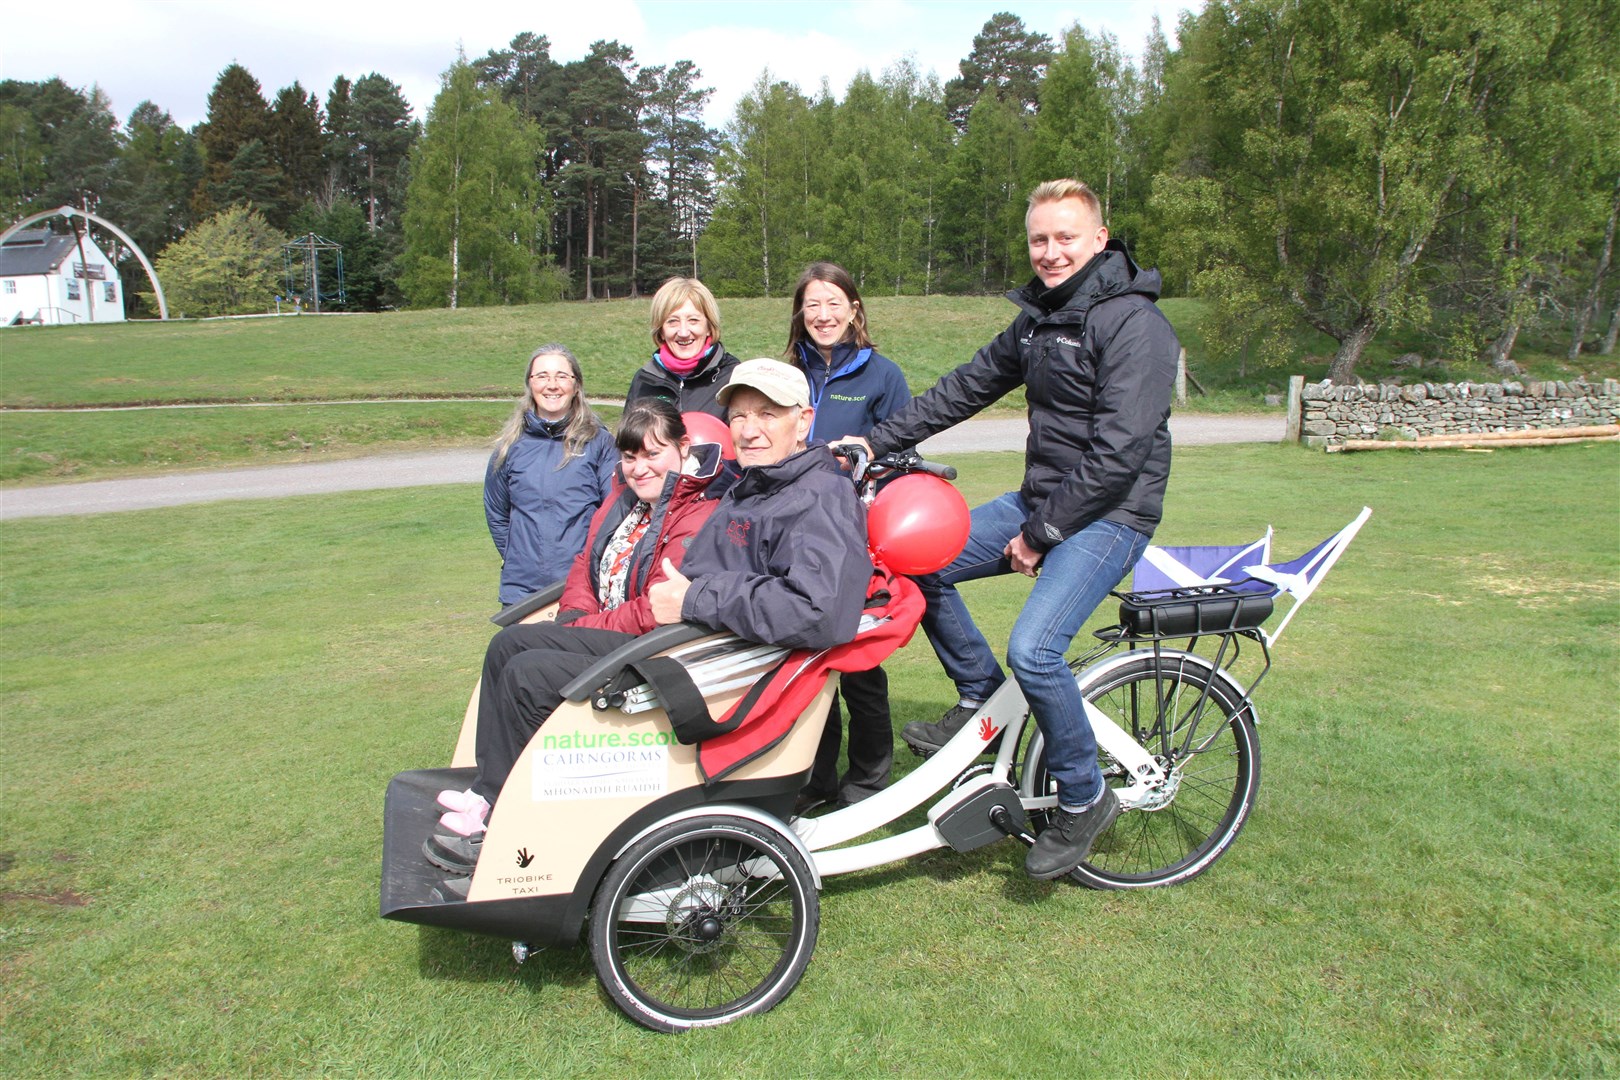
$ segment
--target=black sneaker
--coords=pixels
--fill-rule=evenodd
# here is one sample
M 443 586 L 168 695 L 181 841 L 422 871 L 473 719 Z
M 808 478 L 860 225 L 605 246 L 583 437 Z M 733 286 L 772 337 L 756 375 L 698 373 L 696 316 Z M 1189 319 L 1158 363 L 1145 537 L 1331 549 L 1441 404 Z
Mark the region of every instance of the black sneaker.
M 958 704 L 945 712 L 939 721 L 931 723 L 918 721 L 907 724 L 900 735 L 915 754 L 926 757 L 938 751 L 957 734 L 978 711 L 981 706 L 970 706 Z
M 1050 880 L 1069 874 L 1085 860 L 1094 842 L 1117 818 L 1120 812 L 1120 804 L 1112 788 L 1106 787 L 1097 802 L 1082 812 L 1073 813 L 1058 807 L 1046 829 L 1041 832 L 1026 857 L 1026 871 L 1030 877 L 1040 880 Z
M 467 876 L 454 876 L 444 880 L 430 893 L 430 899 L 437 903 L 458 903 L 467 901 L 471 878 Z
M 793 816 L 798 817 L 807 815 L 818 809 L 836 801 L 834 796 L 821 795 L 807 788 L 802 790 L 796 799 Z
M 431 864 L 453 875 L 468 875 L 472 873 L 478 861 L 484 837 L 483 832 L 467 838 L 446 832 L 438 832 L 423 843 L 423 854 Z

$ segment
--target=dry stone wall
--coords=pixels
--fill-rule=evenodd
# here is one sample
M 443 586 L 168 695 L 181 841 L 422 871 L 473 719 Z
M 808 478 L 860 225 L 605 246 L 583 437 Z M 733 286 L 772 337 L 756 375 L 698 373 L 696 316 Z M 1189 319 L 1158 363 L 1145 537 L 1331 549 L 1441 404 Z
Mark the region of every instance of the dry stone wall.
M 1305 385 L 1301 392 L 1301 435 L 1308 444 L 1319 444 L 1331 437 L 1364 439 L 1394 434 L 1401 438 L 1611 424 L 1620 423 L 1620 381 L 1605 378 L 1600 384 L 1583 381 L 1476 383 L 1419 383 L 1407 385 L 1337 385 L 1326 381 Z

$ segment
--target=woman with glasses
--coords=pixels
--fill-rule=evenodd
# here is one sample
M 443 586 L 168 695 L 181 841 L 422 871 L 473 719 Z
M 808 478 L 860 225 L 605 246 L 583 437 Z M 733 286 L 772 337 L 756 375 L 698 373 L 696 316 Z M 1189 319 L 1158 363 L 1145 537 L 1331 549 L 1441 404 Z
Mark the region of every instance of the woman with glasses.
M 876 351 L 867 331 L 866 313 L 851 274 L 832 262 L 815 262 L 805 269 L 795 289 L 787 348 L 787 360 L 805 372 L 815 413 L 810 438 L 818 442 L 832 442 L 847 436 L 866 436 L 874 426 L 910 403 L 911 394 L 900 367 Z M 893 738 L 886 673 L 880 668 L 845 674 L 825 727 L 810 781 L 801 794 L 798 809 L 802 814 L 825 802 L 843 806 L 871 796 L 887 786 L 893 761 Z M 838 769 L 843 727 L 839 700 L 848 708 L 848 768 L 841 775 Z
M 726 409 L 717 403 L 716 396 L 739 361 L 725 350 L 720 340 L 720 323 L 716 302 L 710 290 L 695 278 L 678 277 L 667 280 L 656 293 L 651 304 L 651 326 L 654 349 L 651 359 L 633 376 L 626 397 L 628 403 L 644 397 L 657 397 L 674 403 L 681 412 L 703 412 L 724 420 Z
M 499 599 L 504 606 L 566 577 L 574 558 L 584 545 L 591 516 L 608 493 L 619 458 L 614 439 L 585 401 L 580 363 L 564 345 L 547 344 L 534 351 L 526 368 L 525 385 L 511 416 L 497 437 L 485 478 L 484 503 L 490 533 L 502 560 Z

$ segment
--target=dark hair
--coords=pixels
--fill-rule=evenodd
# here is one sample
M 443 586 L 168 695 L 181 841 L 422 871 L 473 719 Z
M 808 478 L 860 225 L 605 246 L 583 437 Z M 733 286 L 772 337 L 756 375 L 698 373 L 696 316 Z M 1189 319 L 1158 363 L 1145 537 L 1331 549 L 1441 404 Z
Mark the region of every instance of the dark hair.
M 622 452 L 635 453 L 644 450 L 649 435 L 660 442 L 673 445 L 688 435 L 684 421 L 677 407 L 667 399 L 647 397 L 638 399 L 625 407 L 616 435 L 616 445 Z
M 846 331 L 846 339 L 853 337 L 853 343 L 859 347 L 872 347 L 872 342 L 866 329 L 866 314 L 857 288 L 850 274 L 840 266 L 832 262 L 820 261 L 809 265 L 801 275 L 795 289 L 789 336 L 786 353 L 790 362 L 802 366 L 802 360 L 798 348 L 801 342 L 810 340 L 804 324 L 803 301 L 806 289 L 812 281 L 820 281 L 834 286 L 845 294 L 852 306 L 852 319 Z

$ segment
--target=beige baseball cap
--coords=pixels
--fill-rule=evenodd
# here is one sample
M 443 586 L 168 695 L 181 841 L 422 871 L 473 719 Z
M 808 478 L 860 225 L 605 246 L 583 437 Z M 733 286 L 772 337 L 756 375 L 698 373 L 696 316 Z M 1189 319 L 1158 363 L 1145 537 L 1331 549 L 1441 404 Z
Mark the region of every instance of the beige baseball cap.
M 728 383 L 717 392 L 717 401 L 723 405 L 728 404 L 732 391 L 741 386 L 755 389 L 779 405 L 809 407 L 810 397 L 808 382 L 803 372 L 787 363 L 768 358 L 757 358 L 742 362 L 733 369 Z

